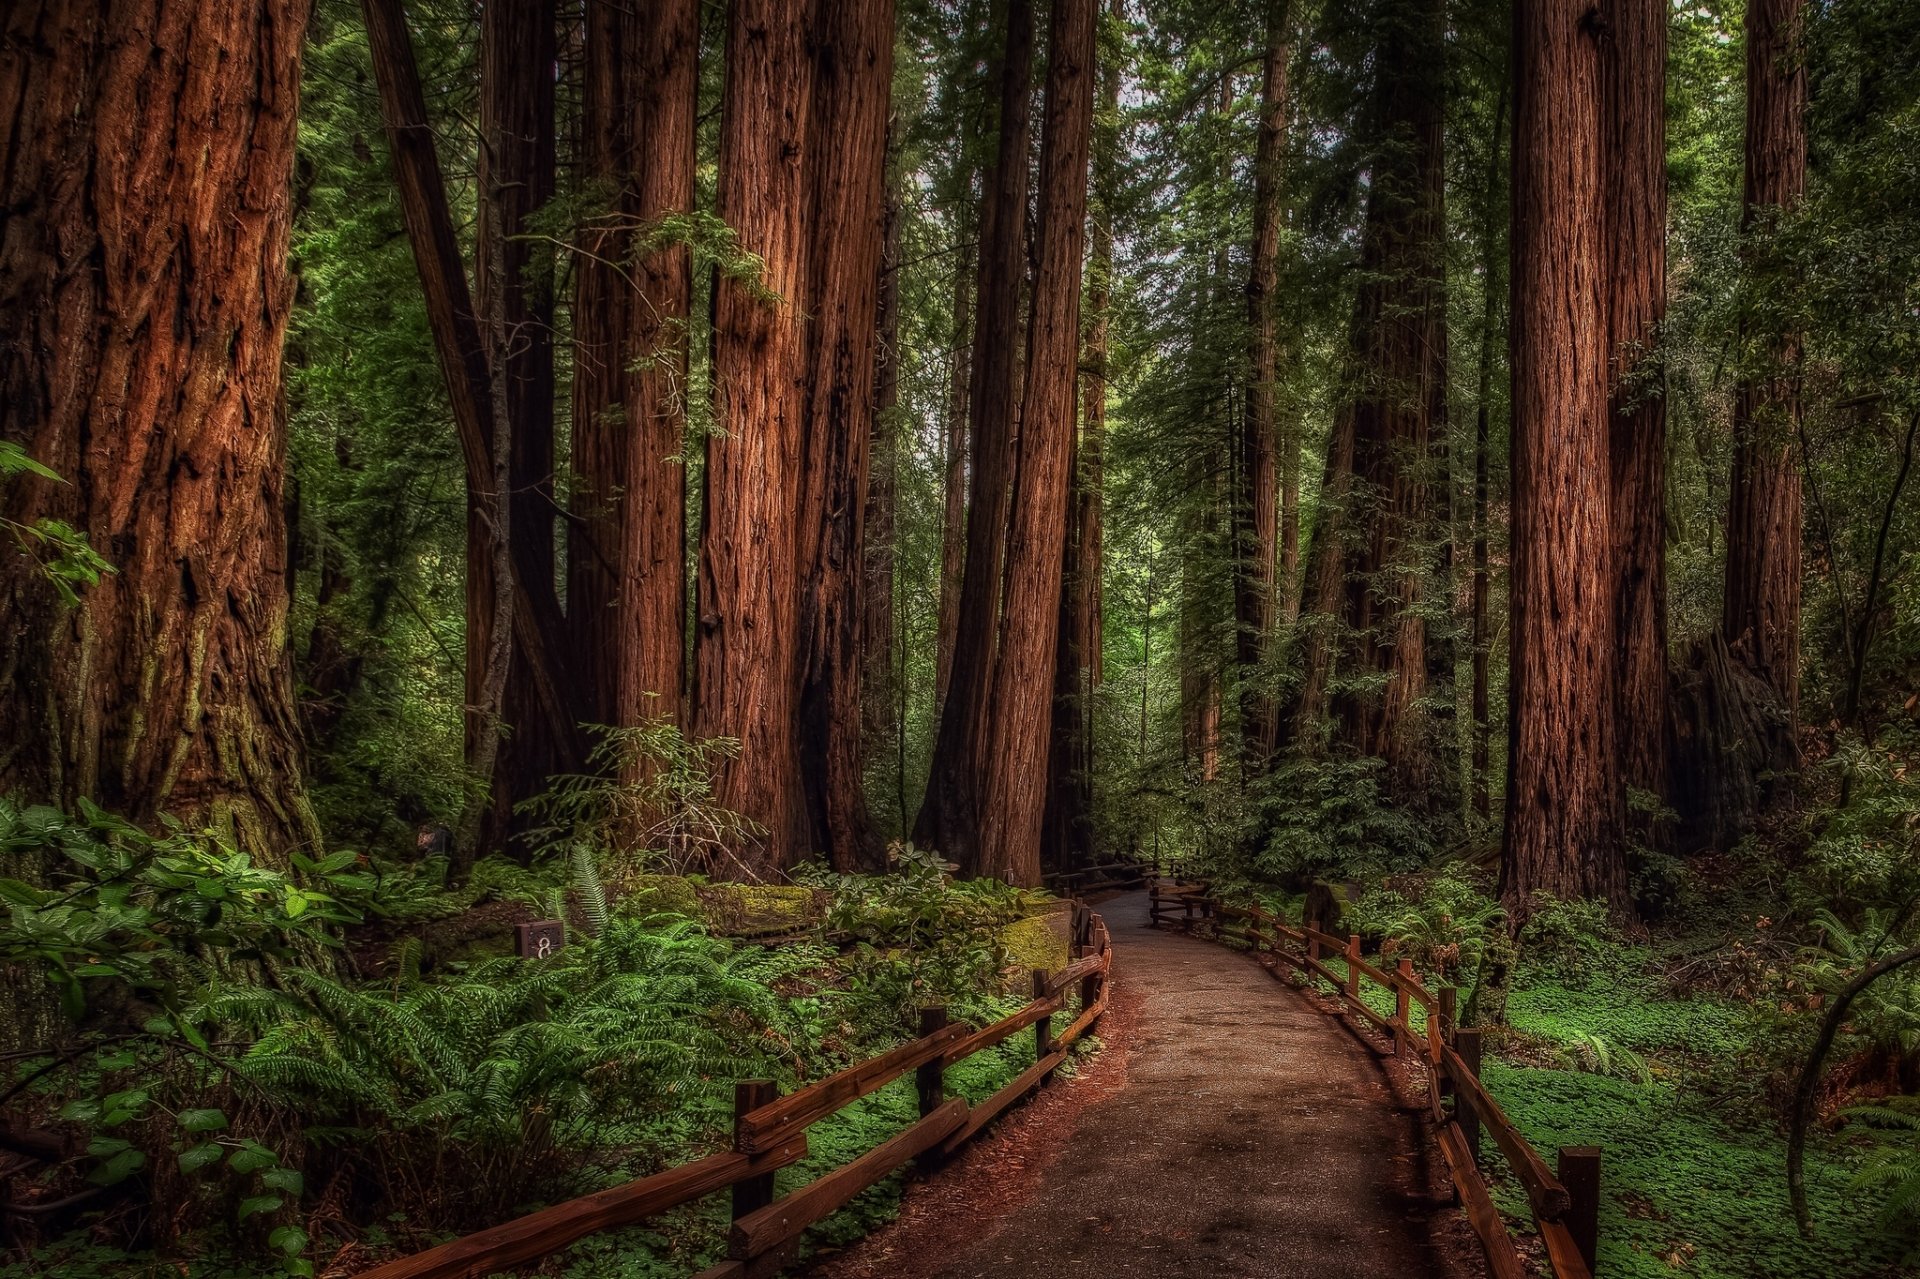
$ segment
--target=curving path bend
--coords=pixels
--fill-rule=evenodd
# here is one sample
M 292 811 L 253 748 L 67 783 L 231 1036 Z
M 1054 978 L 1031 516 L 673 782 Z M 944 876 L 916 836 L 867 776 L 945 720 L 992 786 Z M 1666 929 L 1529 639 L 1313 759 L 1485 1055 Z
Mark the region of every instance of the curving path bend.
M 863 1265 L 826 1267 L 830 1274 L 894 1273 L 955 1279 L 1061 1279 L 1072 1276 L 1141 1276 L 1218 1279 L 1313 1276 L 1317 1279 L 1413 1279 L 1459 1272 L 1458 1250 L 1436 1244 L 1436 1224 L 1448 1215 L 1418 1108 L 1401 1099 L 1371 1051 L 1346 1026 L 1243 955 L 1214 944 L 1147 927 L 1147 895 L 1133 892 L 1098 905 L 1113 935 L 1122 1078 L 1091 1093 L 1027 1142 L 1039 1167 L 1007 1202 L 956 1230 L 951 1222 L 919 1239 L 911 1221 L 891 1241 L 879 1235 L 847 1255 L 851 1262 L 867 1247 L 880 1254 Z M 931 1192 L 948 1179 L 994 1175 L 964 1161 L 928 1184 Z M 1103 1051 L 1085 1075 L 1099 1076 Z

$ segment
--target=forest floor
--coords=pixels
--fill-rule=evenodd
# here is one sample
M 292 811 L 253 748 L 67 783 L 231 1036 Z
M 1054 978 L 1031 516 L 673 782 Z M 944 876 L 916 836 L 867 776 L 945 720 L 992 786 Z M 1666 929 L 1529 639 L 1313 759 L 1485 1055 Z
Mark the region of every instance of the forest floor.
M 1100 1028 L 1104 1050 L 1076 1078 L 1060 1083 L 945 1172 L 909 1188 L 900 1220 L 814 1269 L 815 1279 L 937 1279 L 1128 1274 L 1223 1279 L 1300 1275 L 1411 1276 L 1473 1273 L 1469 1238 L 1454 1212 L 1415 1099 L 1358 1037 L 1244 957 L 1195 939 L 1150 930 L 1144 894 L 1127 894 L 1100 905 L 1115 942 L 1115 1007 Z

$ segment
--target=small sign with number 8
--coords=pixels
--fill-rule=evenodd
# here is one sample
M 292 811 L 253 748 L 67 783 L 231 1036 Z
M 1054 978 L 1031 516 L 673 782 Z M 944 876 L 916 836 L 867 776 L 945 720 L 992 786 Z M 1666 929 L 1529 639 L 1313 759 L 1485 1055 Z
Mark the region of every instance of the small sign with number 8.
M 565 928 L 563 922 L 556 920 L 541 920 L 516 924 L 516 953 L 521 957 L 547 958 L 561 950 L 565 944 Z

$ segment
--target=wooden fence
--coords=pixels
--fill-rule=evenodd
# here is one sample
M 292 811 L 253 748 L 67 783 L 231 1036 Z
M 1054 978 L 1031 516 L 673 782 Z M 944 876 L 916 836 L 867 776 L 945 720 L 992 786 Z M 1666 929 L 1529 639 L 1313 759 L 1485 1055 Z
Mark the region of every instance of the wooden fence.
M 543 1258 L 594 1232 L 630 1225 L 723 1189 L 733 1192 L 728 1259 L 704 1271 L 696 1279 L 756 1279 L 776 1273 L 791 1261 L 804 1231 L 910 1161 L 936 1165 L 1053 1074 L 1075 1041 L 1090 1031 L 1107 1007 L 1111 944 L 1105 922 L 1077 901 L 1072 914 L 1074 960 L 1060 971 L 1031 973 L 1032 1001 L 1009 1017 L 977 1030 L 948 1022 L 944 1006 L 921 1009 L 917 1039 L 784 1096 L 770 1081 L 745 1081 L 736 1087 L 733 1149 L 546 1209 L 363 1272 L 359 1279 L 470 1279 Z M 773 1174 L 807 1155 L 806 1128 L 910 1072 L 914 1073 L 921 1117 L 904 1131 L 849 1163 L 784 1196 L 776 1196 Z M 944 1068 L 1031 1028 L 1037 1061 L 978 1106 L 945 1095 Z M 1081 1011 L 1072 1023 L 1056 1034 L 1052 1020 L 1077 985 Z
M 1336 937 L 1305 924 L 1296 929 L 1257 906 L 1241 907 L 1216 900 L 1205 884 L 1154 881 L 1148 892 L 1152 925 L 1210 926 L 1219 937 L 1244 943 L 1257 954 L 1273 956 L 1276 977 L 1282 963 L 1330 985 L 1344 1004 L 1390 1037 L 1395 1055 L 1411 1055 L 1427 1070 L 1429 1107 L 1460 1203 L 1484 1249 L 1493 1279 L 1518 1279 L 1525 1274 L 1511 1234 L 1492 1201 L 1480 1165 L 1482 1133 L 1490 1137 L 1523 1189 L 1556 1279 L 1593 1279 L 1600 1180 L 1600 1150 L 1592 1147 L 1562 1147 L 1558 1153 L 1557 1172 L 1550 1169 L 1489 1094 L 1479 1078 L 1480 1031 L 1456 1026 L 1456 990 L 1427 991 L 1405 958 L 1393 970 L 1383 969 L 1362 958 L 1359 936 Z M 1393 994 L 1395 1015 L 1385 1017 L 1360 997 L 1362 979 Z M 1424 1024 L 1417 1033 L 1411 1018 L 1415 1005 L 1423 1011 Z M 1324 961 L 1337 956 L 1343 972 Z

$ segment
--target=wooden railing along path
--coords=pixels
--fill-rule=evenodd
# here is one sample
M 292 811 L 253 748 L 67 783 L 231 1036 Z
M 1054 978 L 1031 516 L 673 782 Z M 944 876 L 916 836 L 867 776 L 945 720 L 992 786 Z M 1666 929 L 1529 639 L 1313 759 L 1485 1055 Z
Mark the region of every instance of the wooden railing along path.
M 363 1272 L 359 1279 L 470 1279 L 543 1258 L 594 1232 L 631 1225 L 725 1188 L 733 1191 L 728 1259 L 702 1272 L 696 1279 L 753 1279 L 774 1274 L 791 1261 L 804 1231 L 913 1159 L 937 1164 L 1055 1072 L 1072 1044 L 1092 1028 L 1107 1007 L 1111 944 L 1105 921 L 1076 901 L 1072 912 L 1075 960 L 1057 972 L 1033 971 L 1031 1003 L 1000 1021 L 976 1030 L 948 1022 L 945 1007 L 921 1008 L 917 1039 L 784 1096 L 771 1081 L 747 1081 L 736 1087 L 733 1149 L 546 1209 Z M 851 1162 L 784 1196 L 776 1196 L 773 1174 L 807 1155 L 806 1128 L 910 1072 L 915 1075 L 921 1117 L 902 1132 Z M 1036 1063 L 977 1106 L 945 1095 L 944 1068 L 1029 1028 L 1034 1032 Z M 1069 1026 L 1055 1034 L 1051 1018 L 1066 1007 L 1066 993 L 1078 985 L 1081 1012 Z
M 1482 1245 L 1494 1279 L 1520 1279 L 1525 1273 L 1511 1234 L 1493 1202 L 1480 1166 L 1481 1133 L 1489 1135 L 1526 1193 L 1549 1263 L 1557 1279 L 1591 1279 L 1595 1263 L 1601 1153 L 1594 1147 L 1561 1147 L 1555 1173 L 1512 1123 L 1480 1081 L 1480 1031 L 1457 1026 L 1455 989 L 1426 990 L 1405 958 L 1388 971 L 1363 959 L 1358 935 L 1339 938 L 1305 924 L 1296 928 L 1257 906 L 1244 907 L 1216 900 L 1206 885 L 1156 880 L 1149 888 L 1149 918 L 1155 927 L 1211 925 L 1218 936 L 1246 943 L 1257 955 L 1272 955 L 1276 978 L 1282 963 L 1331 986 L 1343 1004 L 1391 1037 L 1393 1054 L 1413 1056 L 1427 1071 L 1430 1110 L 1460 1203 Z M 1363 978 L 1392 993 L 1395 1015 L 1386 1018 L 1360 997 Z M 1416 1033 L 1410 1012 L 1416 1004 L 1424 1013 L 1424 1027 Z M 1341 959 L 1343 971 L 1332 969 L 1322 956 Z

